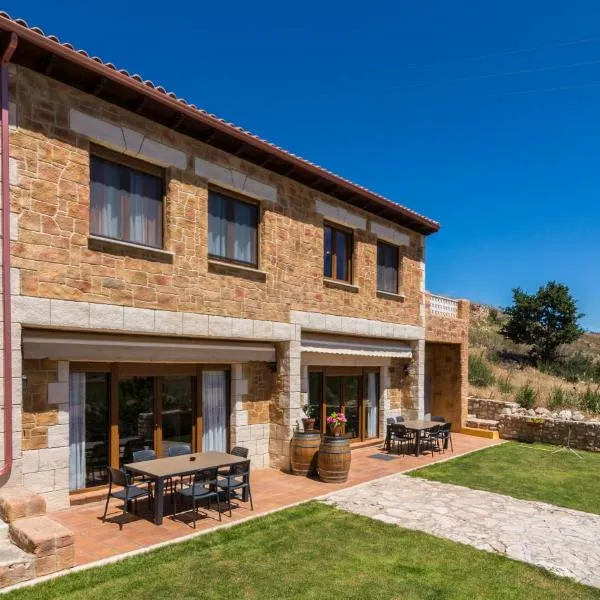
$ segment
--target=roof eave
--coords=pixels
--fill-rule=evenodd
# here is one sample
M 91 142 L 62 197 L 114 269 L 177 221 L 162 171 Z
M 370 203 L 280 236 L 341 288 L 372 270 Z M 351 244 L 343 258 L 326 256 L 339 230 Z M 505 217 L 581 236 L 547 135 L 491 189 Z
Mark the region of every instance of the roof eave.
M 20 40 L 69 63 L 114 83 L 170 110 L 178 120 L 188 119 L 217 133 L 227 139 L 228 144 L 237 141 L 242 149 L 243 145 L 278 162 L 279 169 L 275 169 L 274 165 L 267 166 L 265 159 L 256 160 L 246 159 L 265 168 L 299 181 L 314 188 L 318 192 L 330 195 L 423 234 L 427 235 L 437 232 L 440 227 L 438 223 L 356 184 L 315 165 L 197 108 L 159 89 L 133 77 L 85 54 L 46 36 L 42 33 L 20 24 L 0 14 L 0 30 L 18 35 Z M 27 50 L 27 44 L 20 43 L 13 62 L 25 62 L 23 58 Z M 204 141 L 206 143 L 220 147 L 215 140 Z M 38 71 L 44 72 L 48 68 L 41 65 Z M 315 180 L 313 184 L 307 183 L 312 176 Z M 74 81 L 66 83 L 78 88 Z M 131 111 L 132 106 L 123 106 Z

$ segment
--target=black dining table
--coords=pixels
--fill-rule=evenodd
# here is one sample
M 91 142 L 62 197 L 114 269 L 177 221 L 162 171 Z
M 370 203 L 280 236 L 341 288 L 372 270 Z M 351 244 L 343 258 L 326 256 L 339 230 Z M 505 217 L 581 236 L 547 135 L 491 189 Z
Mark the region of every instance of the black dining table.
M 163 522 L 164 504 L 164 484 L 167 479 L 177 476 L 188 476 L 205 469 L 227 467 L 242 462 L 248 459 L 223 452 L 209 451 L 205 452 L 156 459 L 125 464 L 124 469 L 134 475 L 142 475 L 154 482 L 155 497 L 154 502 L 154 523 L 160 526 Z
M 421 441 L 423 437 L 423 434 L 434 427 L 442 425 L 443 423 L 426 419 L 417 419 L 415 420 L 408 420 L 395 424 L 404 426 L 406 430 L 414 433 L 415 437 L 415 442 L 414 446 L 415 456 L 419 456 L 421 453 Z M 391 430 L 392 424 L 388 425 L 388 430 L 386 438 L 387 450 L 390 451 L 391 445 Z

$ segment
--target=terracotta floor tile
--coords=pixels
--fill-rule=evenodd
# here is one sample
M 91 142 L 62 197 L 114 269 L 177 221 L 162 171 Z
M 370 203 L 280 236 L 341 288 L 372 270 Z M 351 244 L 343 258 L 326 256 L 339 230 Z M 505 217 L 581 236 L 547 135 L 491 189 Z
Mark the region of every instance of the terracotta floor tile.
M 352 451 L 352 464 L 349 479 L 345 484 L 332 485 L 313 479 L 298 477 L 273 469 L 265 469 L 253 472 L 252 481 L 254 505 L 254 513 L 248 504 L 241 502 L 239 508 L 234 508 L 231 520 L 227 510 L 223 510 L 220 524 L 216 510 L 207 511 L 208 518 L 198 518 L 195 531 L 191 525 L 191 511 L 172 520 L 167 512 L 162 526 L 156 526 L 151 519 L 153 514 L 140 504 L 139 516 L 132 515 L 122 516 L 121 503 L 111 499 L 106 524 L 100 520 L 104 510 L 104 500 L 79 504 L 66 511 L 51 513 L 51 517 L 72 530 L 75 536 L 75 561 L 79 565 L 188 535 L 192 533 L 218 528 L 222 524 L 254 516 L 298 502 L 306 500 L 340 489 L 420 466 L 424 466 L 462 453 L 492 445 L 499 442 L 477 437 L 454 434 L 454 454 L 448 453 L 440 456 L 400 457 L 387 461 L 372 459 L 371 455 L 382 452 L 380 446 L 361 447 Z M 166 502 L 166 511 L 171 511 L 171 504 Z M 123 524 L 123 530 L 118 529 L 120 520 Z

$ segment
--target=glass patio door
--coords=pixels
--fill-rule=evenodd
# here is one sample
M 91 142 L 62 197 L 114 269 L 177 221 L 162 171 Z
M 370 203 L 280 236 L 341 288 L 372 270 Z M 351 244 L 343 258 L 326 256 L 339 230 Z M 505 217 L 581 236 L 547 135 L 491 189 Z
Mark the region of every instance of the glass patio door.
M 160 426 L 162 455 L 167 456 L 170 447 L 179 446 L 186 446 L 193 449 L 193 442 L 192 437 L 193 433 L 194 401 L 195 395 L 194 390 L 195 378 L 184 376 L 159 378 L 161 402 L 161 421 Z
M 341 411 L 345 414 L 347 421 L 345 428 L 345 434 L 352 438 L 360 437 L 360 403 L 361 377 L 353 375 L 345 376 L 327 376 L 325 382 L 325 407 L 327 416 L 333 412 Z
M 202 451 L 217 451 L 226 452 L 228 443 L 227 428 L 227 386 L 228 382 L 227 371 L 221 370 L 203 370 L 202 375 Z
M 155 448 L 155 384 L 154 377 L 124 377 L 119 380 L 119 396 L 118 413 L 119 435 L 119 454 L 120 466 L 133 461 L 133 453 L 139 450 Z

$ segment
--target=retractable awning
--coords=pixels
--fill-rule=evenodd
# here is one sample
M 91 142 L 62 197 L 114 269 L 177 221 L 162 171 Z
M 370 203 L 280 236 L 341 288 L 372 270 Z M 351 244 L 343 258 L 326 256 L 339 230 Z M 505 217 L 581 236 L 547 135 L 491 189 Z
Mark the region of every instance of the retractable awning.
M 406 344 L 391 341 L 366 338 L 360 340 L 331 336 L 317 335 L 303 335 L 301 348 L 302 352 L 332 355 L 364 357 L 391 358 L 405 358 L 409 359 L 413 356 L 410 346 Z
M 153 336 L 117 335 L 41 330 L 25 330 L 23 334 L 23 355 L 25 359 L 41 359 L 100 362 L 152 362 L 193 363 L 276 362 L 276 352 L 274 344 L 223 340 L 213 340 L 177 339 Z

